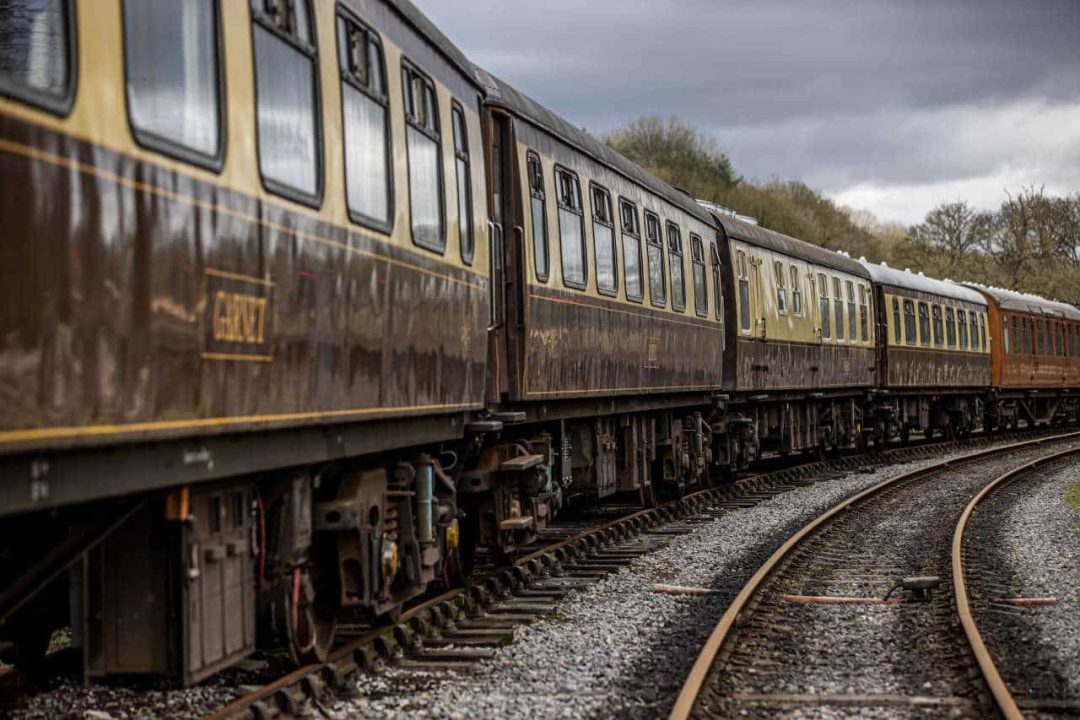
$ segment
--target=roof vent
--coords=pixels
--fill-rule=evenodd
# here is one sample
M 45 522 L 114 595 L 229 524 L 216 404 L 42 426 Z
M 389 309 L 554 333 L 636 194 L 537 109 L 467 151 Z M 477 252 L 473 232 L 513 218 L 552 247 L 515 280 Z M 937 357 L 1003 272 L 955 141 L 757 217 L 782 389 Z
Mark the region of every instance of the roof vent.
M 886 261 L 881 261 L 880 266 L 884 268 L 889 268 L 889 267 Z
M 921 277 L 925 277 L 924 273 L 923 271 L 919 271 L 918 276 Z

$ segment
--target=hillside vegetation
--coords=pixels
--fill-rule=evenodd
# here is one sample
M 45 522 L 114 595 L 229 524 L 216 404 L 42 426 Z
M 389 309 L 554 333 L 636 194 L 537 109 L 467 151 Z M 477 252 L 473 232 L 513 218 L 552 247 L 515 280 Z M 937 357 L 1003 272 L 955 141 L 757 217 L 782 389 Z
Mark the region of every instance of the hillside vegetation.
M 922 223 L 909 227 L 879 223 L 870 213 L 839 206 L 819 192 L 796 180 L 771 180 L 760 184 L 740 178 L 728 157 L 710 136 L 677 119 L 643 118 L 603 138 L 613 148 L 676 187 L 750 216 L 766 227 L 830 249 L 847 251 L 850 255 L 926 273 L 934 277 L 967 280 L 1019 290 L 1080 304 L 1080 192 L 1067 197 L 1053 197 L 1034 185 L 1006 193 L 1001 207 L 992 212 L 978 211 L 962 200 L 943 203 L 929 212 Z

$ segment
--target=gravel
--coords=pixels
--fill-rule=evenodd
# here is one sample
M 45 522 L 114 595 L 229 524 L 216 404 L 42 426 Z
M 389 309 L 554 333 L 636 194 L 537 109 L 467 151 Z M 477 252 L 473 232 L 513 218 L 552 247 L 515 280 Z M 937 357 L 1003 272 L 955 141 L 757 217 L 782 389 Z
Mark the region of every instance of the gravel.
M 1012 691 L 1020 698 L 1080 701 L 1080 624 L 1077 619 L 1080 608 L 1080 511 L 1068 505 L 1064 497 L 1080 483 L 1080 470 L 1075 459 L 1067 459 L 995 491 L 974 514 L 968 529 L 967 558 L 974 556 L 980 573 L 972 588 L 973 602 L 981 632 Z M 1057 606 L 1018 609 L 996 607 L 988 613 L 987 601 L 999 600 L 1002 593 L 1018 597 L 1057 597 Z
M 784 493 L 751 508 L 734 511 L 706 523 L 597 583 L 564 599 L 554 614 L 518 631 L 515 642 L 469 672 L 445 673 L 391 668 L 359 678 L 356 698 L 335 703 L 326 710 L 330 717 L 369 718 L 412 717 L 449 718 L 574 718 L 597 717 L 649 718 L 666 716 L 702 643 L 743 583 L 789 535 L 836 501 L 887 478 L 931 463 L 920 461 L 868 472 L 849 474 Z M 656 583 L 717 588 L 721 593 L 710 596 L 674 596 L 653 592 Z

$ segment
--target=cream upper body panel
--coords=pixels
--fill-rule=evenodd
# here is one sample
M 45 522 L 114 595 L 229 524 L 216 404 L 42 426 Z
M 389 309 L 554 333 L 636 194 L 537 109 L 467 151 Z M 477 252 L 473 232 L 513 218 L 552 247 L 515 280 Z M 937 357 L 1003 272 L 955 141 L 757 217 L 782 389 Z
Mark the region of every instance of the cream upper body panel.
M 0 97 L 0 113 L 124 155 L 135 160 L 256 198 L 261 202 L 385 243 L 435 258 L 439 262 L 487 276 L 488 259 L 487 212 L 478 95 L 458 99 L 466 123 L 470 160 L 472 224 L 476 253 L 470 266 L 461 260 L 451 105 L 455 98 L 448 87 L 434 78 L 439 109 L 443 191 L 443 218 L 447 247 L 441 257 L 412 243 L 409 213 L 409 188 L 401 73 L 402 48 L 377 29 L 383 50 L 389 114 L 392 183 L 393 231 L 388 234 L 351 221 L 346 203 L 341 91 L 336 30 L 337 3 L 321 0 L 313 2 L 318 75 L 318 116 L 321 123 L 321 196 L 316 204 L 299 203 L 267 189 L 262 182 L 259 163 L 250 3 L 240 0 L 219 2 L 222 59 L 221 162 L 218 170 L 178 159 L 137 142 L 128 118 L 122 0 L 98 0 L 75 3 L 76 70 L 74 102 L 65 117 L 14 99 Z M 61 162 L 65 159 L 42 157 L 46 161 Z M 184 198 L 170 194 L 170 198 L 184 202 Z

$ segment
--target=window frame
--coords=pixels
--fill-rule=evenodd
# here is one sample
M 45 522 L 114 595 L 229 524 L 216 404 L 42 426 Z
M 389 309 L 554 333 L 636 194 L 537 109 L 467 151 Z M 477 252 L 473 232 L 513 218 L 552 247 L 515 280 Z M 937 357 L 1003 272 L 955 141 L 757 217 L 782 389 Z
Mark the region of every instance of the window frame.
M 665 269 L 665 256 L 666 252 L 663 222 L 657 213 L 644 209 L 643 214 L 644 218 L 645 254 L 645 267 L 648 271 L 645 276 L 649 279 L 648 285 L 650 304 L 654 307 L 667 309 L 668 305 L 667 273 Z M 659 302 L 654 296 L 652 284 L 652 271 L 648 249 L 650 245 L 659 248 L 660 266 L 659 276 L 663 286 L 663 296 Z M 657 231 L 657 242 L 653 243 L 649 239 L 649 217 L 655 220 Z
M 832 276 L 833 307 L 834 313 L 834 337 L 837 343 L 846 342 L 847 337 L 844 331 L 845 317 L 845 313 L 843 289 L 843 280 L 838 276 Z
M 791 284 L 791 308 L 792 314 L 796 317 L 804 317 L 804 310 L 802 302 L 802 293 L 800 285 L 800 277 L 799 268 L 792 263 L 789 267 L 789 277 Z
M 471 267 L 475 259 L 476 249 L 476 234 L 472 185 L 472 160 L 468 134 L 468 127 L 467 118 L 463 105 L 455 98 L 451 98 L 451 132 L 454 149 L 455 164 L 454 172 L 458 195 L 458 208 L 459 254 L 463 263 Z M 461 195 L 462 190 L 458 170 L 458 163 L 464 163 L 465 169 L 465 196 L 466 218 L 461 218 Z M 462 141 L 462 150 L 458 151 L 455 114 L 461 117 Z M 467 224 L 470 241 L 470 250 L 466 254 L 464 244 L 464 238 L 461 231 L 463 219 Z
M 41 89 L 6 79 L 4 75 L 0 74 L 0 96 L 31 106 L 62 118 L 70 117 L 79 88 L 79 51 L 76 0 L 63 0 L 64 9 L 67 51 L 65 60 L 68 79 L 63 94 L 54 94 Z M 126 68 L 126 52 L 124 59 Z
M 918 312 L 919 346 L 932 347 L 932 329 L 930 305 L 927 301 L 918 301 Z
M 526 153 L 526 181 L 529 193 L 530 231 L 533 235 L 532 242 L 533 267 L 534 275 L 537 281 L 546 284 L 550 279 L 550 236 L 548 224 L 546 182 L 542 160 L 537 152 L 529 149 Z M 543 233 L 544 265 L 546 270 L 543 274 L 539 272 L 536 253 L 536 220 L 534 216 L 534 198 L 541 201 L 543 208 L 541 218 Z M 537 189 L 533 187 L 533 179 L 532 164 L 533 160 L 539 170 L 539 178 L 541 187 Z
M 624 295 L 627 300 L 640 304 L 644 302 L 646 282 L 641 250 L 642 239 L 641 218 L 636 203 L 620 195 L 618 201 L 618 220 L 620 247 L 623 251 L 623 259 L 622 266 L 624 277 Z M 628 235 L 634 242 L 637 259 L 637 276 L 641 292 L 637 295 L 630 295 L 629 290 L 629 275 L 626 265 L 625 239 Z M 633 210 L 634 221 L 634 232 L 629 232 L 624 224 L 623 207 Z
M 213 0 L 214 44 L 216 56 L 216 66 L 214 76 L 214 92 L 217 100 L 216 121 L 218 136 L 217 150 L 213 155 L 205 154 L 184 145 L 174 140 L 143 129 L 136 125 L 131 108 L 131 88 L 128 79 L 128 71 L 131 66 L 131 59 L 127 44 L 127 23 L 126 0 L 120 0 L 122 58 L 126 122 L 133 139 L 137 145 L 145 149 L 219 174 L 223 168 L 228 146 L 228 110 L 226 103 L 224 68 L 225 61 L 220 0 Z M 253 47 L 252 71 L 254 80 L 255 67 Z M 68 0 L 69 7 L 75 3 Z
M 703 239 L 697 233 L 690 231 L 689 235 L 691 246 L 691 270 L 693 281 L 695 300 L 694 307 L 695 313 L 698 317 L 707 318 L 709 301 L 708 290 L 708 277 L 705 266 L 704 247 Z M 699 298 L 697 280 L 697 275 L 699 268 L 702 275 L 702 284 L 703 292 Z
M 967 321 L 967 310 L 958 308 L 956 311 L 957 345 L 959 350 L 969 350 L 970 348 L 968 337 Z M 1008 351 L 1007 346 L 1004 350 Z
M 553 167 L 553 173 L 556 189 L 556 214 L 560 253 L 560 277 L 564 286 L 570 288 L 578 290 L 585 290 L 588 285 L 590 275 L 588 261 L 588 239 L 586 234 L 584 201 L 579 173 L 557 163 Z M 562 222 L 561 211 L 564 209 L 578 216 L 581 239 L 581 250 L 583 279 L 581 283 L 567 280 L 566 276 L 565 255 L 563 251 Z M 577 191 L 577 200 L 580 207 L 575 209 L 571 206 L 564 205 L 559 186 L 560 172 L 572 178 Z
M 858 312 L 856 302 L 855 283 L 851 280 L 846 280 L 845 285 L 847 304 L 847 313 L 846 322 L 850 329 L 849 338 L 850 342 L 859 342 L 857 323 L 858 323 Z
M 931 305 L 931 315 L 933 331 L 933 343 L 934 347 L 945 347 L 944 315 L 940 304 L 935 303 Z
M 607 187 L 594 181 L 589 181 L 589 213 L 593 226 L 590 230 L 592 234 L 594 255 L 594 262 L 596 269 L 596 285 L 598 293 L 610 297 L 618 297 L 620 285 L 619 276 L 619 256 L 617 246 L 615 211 L 612 193 Z M 614 288 L 602 288 L 600 282 L 598 250 L 599 246 L 594 226 L 598 223 L 607 227 L 611 230 L 612 273 L 614 281 Z M 594 193 L 602 193 L 606 198 L 606 206 L 611 216 L 609 222 L 605 222 L 597 217 Z
M 776 306 L 778 314 L 782 316 L 787 314 L 788 307 L 787 298 L 787 290 L 784 281 L 784 268 L 782 260 L 773 260 L 773 279 L 776 292 Z
M 869 343 L 871 335 L 870 330 L 871 299 L 870 294 L 870 290 L 865 283 L 858 283 L 858 307 L 859 341 L 865 343 Z
M 411 242 L 414 246 L 445 257 L 447 242 L 446 184 L 445 179 L 444 155 L 442 117 L 439 106 L 438 89 L 432 76 L 402 53 L 399 74 L 402 78 L 402 112 L 405 137 L 406 176 L 409 190 L 409 226 Z M 438 188 L 441 237 L 441 248 L 437 248 L 418 242 L 415 235 L 415 223 L 413 217 L 413 202 L 411 184 L 411 171 L 412 165 L 409 148 L 408 132 L 411 126 L 436 143 L 437 168 L 438 174 L 437 184 Z M 438 130 L 437 136 L 433 137 L 430 131 L 415 122 L 409 117 L 407 104 L 404 95 L 412 90 L 404 81 L 404 75 L 407 70 L 430 83 L 435 113 L 434 124 Z
M 950 349 L 956 349 L 958 340 L 956 330 L 956 318 L 955 309 L 950 306 L 945 306 L 945 328 L 946 346 Z
M 324 133 L 322 111 L 321 60 L 319 56 L 319 27 L 311 0 L 294 0 L 307 3 L 312 39 L 311 47 L 305 47 L 266 18 L 264 11 L 254 9 L 250 0 L 246 3 L 249 9 L 253 105 L 252 110 L 255 121 L 255 161 L 263 188 L 270 193 L 291 201 L 317 209 L 322 207 L 325 191 Z M 315 192 L 310 194 L 269 178 L 265 175 L 261 160 L 262 137 L 259 130 L 258 73 L 255 33 L 256 24 L 312 60 L 314 129 L 315 133 Z
M 894 328 L 893 329 L 893 345 L 902 345 L 901 308 L 900 300 L 898 296 L 892 296 L 892 316 Z
M 710 242 L 711 250 L 711 258 L 715 300 L 714 305 L 714 318 L 722 324 L 727 323 L 724 314 L 725 310 L 722 289 L 722 263 L 718 244 L 715 240 Z
M 686 298 L 686 282 L 685 263 L 681 230 L 678 224 L 668 219 L 664 225 L 664 229 L 667 243 L 668 267 L 668 274 L 667 278 L 670 291 L 671 308 L 677 312 L 684 313 L 687 305 Z M 681 304 L 677 305 L 676 300 L 674 276 L 673 269 L 675 264 L 674 257 L 678 257 L 681 275 L 682 297 Z M 672 234 L 673 230 L 677 241 L 677 248 L 672 247 Z
M 348 165 L 347 158 L 348 150 L 345 138 L 345 109 L 344 92 L 341 93 L 341 133 L 342 155 L 342 176 L 344 183 L 346 212 L 351 222 L 364 227 L 389 234 L 393 233 L 396 215 L 395 170 L 390 95 L 385 48 L 380 37 L 373 27 L 362 20 L 346 6 L 339 1 L 336 5 L 335 18 L 335 42 L 338 46 L 337 64 L 340 84 L 347 84 L 384 108 L 385 144 L 387 167 L 387 221 L 379 221 L 354 210 L 349 202 L 348 191 Z M 337 31 L 337 21 L 339 17 L 358 26 L 373 37 L 379 49 L 382 77 L 385 94 L 381 99 L 343 72 L 340 60 L 341 54 L 340 37 Z

